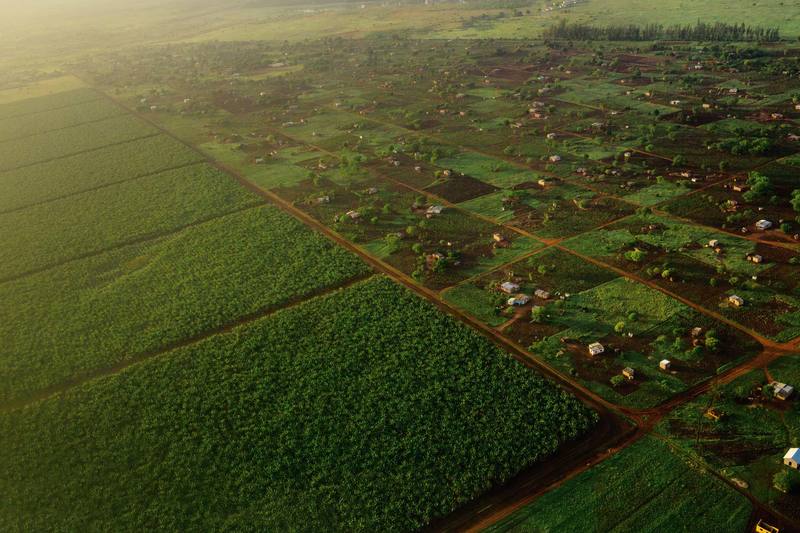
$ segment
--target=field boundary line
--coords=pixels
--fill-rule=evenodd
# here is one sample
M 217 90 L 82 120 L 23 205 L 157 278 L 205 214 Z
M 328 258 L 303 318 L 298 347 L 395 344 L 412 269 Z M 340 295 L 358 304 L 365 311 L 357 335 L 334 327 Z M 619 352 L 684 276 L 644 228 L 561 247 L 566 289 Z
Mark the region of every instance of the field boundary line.
M 192 335 L 170 343 L 158 349 L 133 355 L 112 365 L 93 369 L 55 385 L 40 390 L 26 397 L 7 402 L 0 407 L 0 413 L 7 413 L 23 409 L 29 406 L 67 392 L 86 383 L 118 374 L 133 366 L 168 354 L 176 350 L 194 345 L 216 336 L 230 333 L 240 327 L 250 324 L 279 312 L 296 307 L 338 291 L 343 290 L 375 277 L 375 271 L 370 271 L 353 276 L 338 284 L 327 286 L 303 295 L 297 295 L 280 304 L 266 306 L 221 325 Z
M 70 263 L 87 259 L 118 250 L 126 247 L 170 237 L 179 234 L 188 229 L 208 223 L 227 216 L 262 207 L 266 204 L 263 199 L 257 199 L 258 201 L 250 205 L 199 219 L 172 229 L 159 232 L 154 232 L 106 247 L 102 249 L 88 252 L 17 274 L 0 279 L 0 285 L 13 282 L 63 266 Z

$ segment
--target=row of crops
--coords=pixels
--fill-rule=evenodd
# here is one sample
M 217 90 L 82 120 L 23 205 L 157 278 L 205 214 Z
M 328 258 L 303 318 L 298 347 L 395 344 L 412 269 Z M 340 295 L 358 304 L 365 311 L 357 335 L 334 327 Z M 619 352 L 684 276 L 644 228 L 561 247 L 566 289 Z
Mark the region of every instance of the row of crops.
M 44 133 L 17 138 L 0 142 L 0 171 L 6 171 L 25 166 L 87 151 L 156 134 L 158 130 L 144 122 L 128 115 L 122 115 L 95 122 L 85 123 L 70 127 L 48 131 Z M 35 120 L 48 120 L 45 116 Z
M 0 120 L 17 117 L 42 113 L 101 99 L 102 95 L 92 89 L 86 88 L 82 88 L 73 90 L 17 101 L 0 105 Z M 37 119 L 42 119 L 40 115 Z
M 69 195 L 142 177 L 166 169 L 175 168 L 199 161 L 202 157 L 196 152 L 164 135 L 157 135 L 46 162 L 0 173 L 0 188 L 4 192 L 0 197 L 0 213 L 23 208 Z
M 225 216 L 166 237 L 104 253 L 5 284 L 0 285 L 0 336 L 3 340 L 0 364 L 0 403 L 23 398 L 78 376 L 148 353 L 157 352 L 172 343 L 224 325 L 249 314 L 279 306 L 368 272 L 364 263 L 272 206 L 262 206 Z
M 157 174 L 16 211 L 0 215 L 0 254 L 7 258 L 0 265 L 0 279 L 5 279 L 124 244 L 173 232 L 188 225 L 213 218 L 260 203 L 260 199 L 237 185 L 232 179 L 207 164 L 199 164 Z
M 85 123 L 97 121 L 124 114 L 124 110 L 107 100 L 98 100 L 78 104 L 46 112 L 46 119 L 40 120 L 38 114 L 21 116 L 4 119 L 0 119 L 0 142 L 16 138 L 24 137 L 73 126 Z
M 415 529 L 555 451 L 562 442 L 576 438 L 592 426 L 594 415 L 561 389 L 530 372 L 480 336 L 386 278 L 375 278 L 302 304 L 90 384 L 22 411 L 0 415 L 0 493 L 0 528 L 34 530 L 235 530 L 280 531 L 301 527 L 308 530 L 403 531 Z
M 490 528 L 490 532 L 567 531 L 595 532 L 616 531 L 657 532 L 670 531 L 687 531 L 689 524 L 702 524 L 702 529 L 708 531 L 746 531 L 752 508 L 746 498 L 714 477 L 701 472 L 674 453 L 667 444 L 653 437 L 647 437 L 609 459 L 576 477 Z

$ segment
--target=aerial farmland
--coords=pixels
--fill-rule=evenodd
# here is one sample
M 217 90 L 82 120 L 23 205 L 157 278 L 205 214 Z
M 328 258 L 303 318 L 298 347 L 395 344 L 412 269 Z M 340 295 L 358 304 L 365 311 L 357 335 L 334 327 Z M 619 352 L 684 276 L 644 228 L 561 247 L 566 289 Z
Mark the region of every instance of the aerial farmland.
M 0 65 L 0 477 L 0 528 L 4 531 L 683 531 L 800 532 L 800 32 L 800 4 L 770 7 L 729 0 L 702 11 L 668 0 L 670 16 L 634 0 L 320 3 L 238 2 L 228 5 L 196 0 L 117 6 L 39 1 L 14 8 Z

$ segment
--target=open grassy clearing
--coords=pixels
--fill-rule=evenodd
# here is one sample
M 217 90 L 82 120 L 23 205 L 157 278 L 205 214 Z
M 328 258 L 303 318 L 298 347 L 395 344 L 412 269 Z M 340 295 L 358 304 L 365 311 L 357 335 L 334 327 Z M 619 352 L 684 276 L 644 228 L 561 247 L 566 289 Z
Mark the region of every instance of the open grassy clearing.
M 11 278 L 124 244 L 164 235 L 192 224 L 258 204 L 263 200 L 238 186 L 232 179 L 209 165 L 199 164 L 172 170 L 24 209 L 0 215 L 0 250 L 8 258 L 0 267 L 0 279 Z
M 404 531 L 417 528 L 506 479 L 525 466 L 548 457 L 564 442 L 578 437 L 592 426 L 594 415 L 566 393 L 522 366 L 483 338 L 389 280 L 378 278 L 303 304 L 67 392 L 61 396 L 0 417 L 0 445 L 5 451 L 0 462 L 0 490 L 9 496 L 0 505 L 0 522 L 5 530 L 86 527 L 119 531 L 150 529 L 329 529 L 331 525 L 351 531 Z M 56 475 L 58 495 L 51 490 Z
M 684 530 L 690 523 L 693 528 L 718 531 L 745 531 L 752 509 L 746 498 L 705 472 L 676 455 L 667 445 L 655 438 L 648 437 L 567 482 L 487 530 L 493 532 L 524 532 L 573 531 L 595 532 L 618 531 L 654 532 Z
M 19 169 L 0 173 L 0 212 L 5 212 L 97 188 L 141 177 L 167 169 L 188 165 L 202 160 L 201 155 L 167 136 L 158 135 L 52 161 L 29 166 Z
M 36 392 L 146 354 L 153 353 L 182 340 L 222 326 L 259 311 L 278 307 L 369 272 L 362 262 L 273 207 L 263 206 L 228 215 L 160 239 L 122 248 L 79 261 L 0 286 L 0 338 L 4 338 L 0 362 L 0 404 L 32 395 Z

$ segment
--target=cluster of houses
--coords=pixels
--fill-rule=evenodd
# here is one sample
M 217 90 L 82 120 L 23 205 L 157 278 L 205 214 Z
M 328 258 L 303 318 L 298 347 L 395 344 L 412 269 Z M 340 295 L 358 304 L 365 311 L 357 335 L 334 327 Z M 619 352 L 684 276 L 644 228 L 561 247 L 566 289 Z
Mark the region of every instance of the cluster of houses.
M 531 302 L 532 298 L 531 296 L 520 292 L 521 287 L 518 283 L 511 281 L 506 281 L 499 285 L 499 290 L 504 293 L 510 295 L 509 299 L 507 301 L 507 305 L 514 307 L 524 306 Z M 551 297 L 551 293 L 543 289 L 536 289 L 533 294 L 537 299 L 544 300 L 549 300 Z

